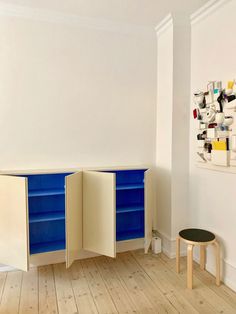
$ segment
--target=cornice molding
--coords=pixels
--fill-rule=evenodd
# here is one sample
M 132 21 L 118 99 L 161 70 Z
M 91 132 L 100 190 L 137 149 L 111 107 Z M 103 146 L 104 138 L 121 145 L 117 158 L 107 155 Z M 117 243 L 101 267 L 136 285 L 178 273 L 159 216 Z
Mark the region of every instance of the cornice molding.
M 171 13 L 169 13 L 155 28 L 156 33 L 157 37 L 158 37 L 171 26 L 173 25 L 173 18 Z
M 72 26 L 111 32 L 126 33 L 124 34 L 133 33 L 147 35 L 153 34 L 153 27 L 145 26 L 134 24 L 118 22 L 113 21 L 105 19 L 86 17 L 82 17 L 77 15 L 69 14 L 64 14 L 56 11 L 36 8 L 32 8 L 23 6 L 8 4 L 0 2 L 0 16 L 21 18 L 44 22 L 62 24 Z
M 191 25 L 197 24 L 199 22 L 205 18 L 209 16 L 224 5 L 233 0 L 209 0 L 206 4 L 201 7 L 191 15 Z

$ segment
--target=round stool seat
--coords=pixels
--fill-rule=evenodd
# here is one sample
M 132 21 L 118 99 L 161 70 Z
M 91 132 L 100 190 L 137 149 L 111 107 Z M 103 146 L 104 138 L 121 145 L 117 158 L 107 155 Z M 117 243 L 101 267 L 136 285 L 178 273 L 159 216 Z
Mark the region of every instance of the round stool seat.
M 206 230 L 200 229 L 196 229 L 193 228 L 189 229 L 185 229 L 180 231 L 179 234 L 180 237 L 185 240 L 198 243 L 198 242 L 202 243 L 206 242 L 210 242 L 214 240 L 215 240 L 215 236 L 213 233 Z

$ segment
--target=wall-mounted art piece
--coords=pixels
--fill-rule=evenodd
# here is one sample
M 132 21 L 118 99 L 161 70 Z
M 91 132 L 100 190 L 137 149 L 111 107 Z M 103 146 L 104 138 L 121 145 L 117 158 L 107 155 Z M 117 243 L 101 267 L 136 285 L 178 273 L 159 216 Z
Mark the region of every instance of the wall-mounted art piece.
M 197 162 L 207 168 L 220 169 L 224 168 L 233 169 L 232 172 L 236 172 L 236 81 L 229 81 L 224 87 L 221 81 L 212 81 L 207 84 L 205 91 L 197 91 L 193 94 L 195 107 L 193 110 L 193 118 L 195 119 L 197 127 L 196 137 L 197 143 L 196 152 Z

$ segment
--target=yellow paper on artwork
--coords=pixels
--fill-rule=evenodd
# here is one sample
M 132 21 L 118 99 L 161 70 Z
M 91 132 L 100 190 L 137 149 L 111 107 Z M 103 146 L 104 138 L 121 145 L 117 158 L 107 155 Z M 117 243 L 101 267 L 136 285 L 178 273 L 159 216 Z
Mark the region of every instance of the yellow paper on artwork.
M 212 146 L 213 150 L 227 150 L 227 145 L 225 141 L 212 141 Z
M 234 85 L 234 81 L 228 81 L 227 88 L 229 89 L 233 89 Z

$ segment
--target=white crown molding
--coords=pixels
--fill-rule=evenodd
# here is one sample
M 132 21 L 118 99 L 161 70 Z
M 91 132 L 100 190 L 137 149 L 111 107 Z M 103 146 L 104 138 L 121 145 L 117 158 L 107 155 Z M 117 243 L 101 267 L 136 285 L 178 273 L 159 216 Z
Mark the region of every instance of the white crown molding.
M 191 15 L 191 25 L 193 25 L 199 22 L 208 16 L 212 14 L 221 7 L 227 3 L 231 1 L 232 0 L 209 0 L 206 4 L 201 7 Z
M 103 31 L 123 33 L 133 33 L 146 35 L 149 34 L 153 35 L 153 27 L 149 26 L 145 26 L 127 23 L 117 22 L 105 19 L 87 17 L 83 17 L 76 15 L 68 14 L 64 14 L 56 11 L 44 9 L 25 7 L 27 6 L 14 5 L 0 2 L 0 16 L 21 18 L 34 20 L 44 22 L 63 24 L 71 26 L 98 30 Z
M 171 13 L 169 13 L 155 28 L 156 33 L 157 37 L 158 37 L 171 26 L 173 25 L 173 18 Z

